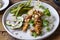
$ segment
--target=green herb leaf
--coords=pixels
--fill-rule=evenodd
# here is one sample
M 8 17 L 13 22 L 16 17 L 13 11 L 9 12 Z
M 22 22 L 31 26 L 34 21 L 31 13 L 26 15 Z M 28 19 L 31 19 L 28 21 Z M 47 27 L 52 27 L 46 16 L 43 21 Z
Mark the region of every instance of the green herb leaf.
M 39 8 L 45 9 L 45 7 L 41 5 L 40 4 Z
M 47 20 L 43 20 L 43 26 L 45 27 L 49 25 L 49 22 Z
M 50 29 L 48 26 L 46 29 L 49 33 Z
M 36 32 L 32 32 L 32 36 L 34 37 L 38 37 L 37 36 Z
M 34 25 L 34 20 L 30 20 L 30 22 L 29 23 L 33 25 Z
M 51 16 L 49 9 L 47 9 L 49 8 L 45 9 L 43 13 L 45 14 L 43 15 L 50 16 Z

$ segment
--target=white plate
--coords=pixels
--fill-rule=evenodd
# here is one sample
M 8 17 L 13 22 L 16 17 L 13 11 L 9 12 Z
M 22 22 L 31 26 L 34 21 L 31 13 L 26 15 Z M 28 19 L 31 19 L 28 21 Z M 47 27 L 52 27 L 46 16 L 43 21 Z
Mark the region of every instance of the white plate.
M 44 7 L 49 8 L 49 9 L 51 13 L 56 19 L 54 23 L 55 25 L 53 29 L 49 32 L 42 36 L 40 36 L 36 38 L 33 37 L 28 34 L 24 33 L 25 32 L 21 32 L 18 30 L 19 31 L 15 30 L 15 31 L 10 29 L 8 26 L 7 27 L 5 21 L 6 23 L 6 19 L 11 8 L 15 6 L 20 3 L 25 2 L 27 1 L 22 1 L 20 2 L 19 2 L 13 5 L 6 10 L 4 14 L 2 19 L 2 23 L 6 31 L 12 36 L 18 39 L 42 39 L 47 37 L 53 33 L 57 28 L 59 23 L 59 16 L 57 12 L 53 7 L 46 3 L 42 2 L 40 2 Z M 32 4 L 33 5 L 35 5 L 33 4 L 37 2 L 37 1 L 33 1 Z M 18 35 L 15 34 L 19 33 L 18 34 Z M 22 36 L 22 37 L 21 38 L 21 36 Z
M 0 11 L 4 10 L 9 4 L 9 0 L 1 0 L 3 1 L 3 5 L 0 9 Z

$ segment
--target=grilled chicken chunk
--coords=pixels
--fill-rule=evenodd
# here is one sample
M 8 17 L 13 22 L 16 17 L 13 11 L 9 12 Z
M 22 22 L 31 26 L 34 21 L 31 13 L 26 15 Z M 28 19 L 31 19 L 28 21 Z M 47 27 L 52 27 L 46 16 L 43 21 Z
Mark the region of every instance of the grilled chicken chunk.
M 40 12 L 35 10 L 33 16 L 34 14 L 33 18 L 34 16 L 34 31 L 39 35 L 41 31 L 42 27 L 42 23 L 41 16 L 44 15 Z
M 34 31 L 38 34 L 40 34 L 42 27 L 42 23 L 41 16 L 44 15 L 40 12 L 33 9 L 31 9 L 28 13 L 28 14 L 25 18 L 23 26 L 23 31 L 26 31 L 29 25 L 29 20 L 30 22 L 31 18 L 34 18 Z
M 32 17 L 28 15 L 28 17 L 27 15 L 24 21 L 23 28 L 23 29 L 21 30 L 26 31 L 29 25 L 29 21 L 31 18 Z
M 29 21 L 32 17 L 34 9 L 31 9 L 28 13 L 28 14 L 25 19 L 24 21 L 23 30 L 24 31 L 26 31 L 29 25 Z
M 43 16 L 43 13 L 39 11 L 36 10 L 35 9 L 34 14 L 39 16 L 39 17 Z
M 37 34 L 40 34 L 42 27 L 42 23 L 41 19 L 38 19 L 34 21 L 35 25 L 34 24 L 34 29 Z

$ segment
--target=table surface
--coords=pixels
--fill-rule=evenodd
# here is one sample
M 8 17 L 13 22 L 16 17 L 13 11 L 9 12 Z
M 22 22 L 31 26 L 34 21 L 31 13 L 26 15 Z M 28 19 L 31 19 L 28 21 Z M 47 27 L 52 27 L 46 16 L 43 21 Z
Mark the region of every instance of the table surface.
M 7 8 L 13 4 L 21 0 L 10 0 L 10 4 L 9 5 L 5 10 L 1 11 L 0 12 L 0 40 L 19 40 L 15 38 L 14 38 L 7 33 L 2 24 L 2 16 Z M 50 36 L 42 40 L 60 40 L 60 23 L 59 26 L 55 32 Z M 49 4 L 54 7 L 57 11 L 60 16 L 60 10 L 59 6 L 56 5 L 53 1 L 54 0 L 42 0 L 40 1 L 45 2 Z

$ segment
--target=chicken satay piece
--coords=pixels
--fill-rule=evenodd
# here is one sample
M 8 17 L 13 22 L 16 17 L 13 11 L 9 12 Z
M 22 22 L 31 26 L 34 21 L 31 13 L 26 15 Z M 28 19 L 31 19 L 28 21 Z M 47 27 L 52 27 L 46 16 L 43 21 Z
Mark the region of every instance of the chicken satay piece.
M 28 15 L 31 15 L 32 16 L 34 11 L 36 10 L 34 8 L 28 11 Z
M 24 31 L 26 31 L 28 27 L 29 24 L 28 23 L 24 23 L 23 30 Z
M 29 15 L 25 17 L 24 22 L 27 23 L 28 23 L 32 16 L 30 15 Z
M 33 32 L 37 32 L 36 33 L 38 36 L 41 32 L 41 30 L 42 28 L 40 23 L 36 24 L 35 24 L 33 31 L 32 29 L 29 31 Z
M 42 23 L 37 22 L 34 27 L 35 32 L 38 34 L 40 34 L 42 27 Z
M 43 16 L 43 13 L 39 11 L 36 10 L 35 9 L 34 14 L 39 16 L 39 17 Z
M 31 17 L 32 16 L 27 16 L 24 21 L 23 28 L 23 29 L 21 30 L 26 31 L 29 25 L 29 21 Z
M 29 23 L 29 21 L 31 18 L 33 14 L 34 8 L 29 11 L 28 12 L 28 17 L 27 15 L 24 21 L 23 30 L 24 31 L 26 31 L 28 27 Z
M 33 32 L 34 31 L 39 35 L 41 31 L 42 27 L 42 22 L 39 16 L 35 18 L 34 21 L 34 29 L 30 31 Z
M 40 34 L 42 27 L 42 22 L 40 18 L 38 17 L 39 18 L 35 18 L 34 23 L 35 24 L 34 29 L 37 34 Z
M 41 18 L 36 16 L 36 18 L 34 20 L 34 24 L 41 23 L 42 25 L 42 21 Z
M 35 25 L 35 29 L 34 27 L 35 32 L 39 35 L 41 31 L 40 32 L 41 28 L 39 25 Z
M 37 32 L 36 33 L 38 36 L 41 32 L 42 27 L 38 24 L 35 25 L 33 31 L 32 29 L 29 31 L 33 32 Z
M 39 16 L 38 12 L 35 11 L 34 16 L 34 25 L 35 23 L 34 28 L 35 32 L 39 35 L 41 31 L 42 27 L 42 22 L 41 17 L 42 15 Z
M 37 15 L 39 15 L 39 17 L 43 16 L 43 13 L 39 11 L 37 11 Z

